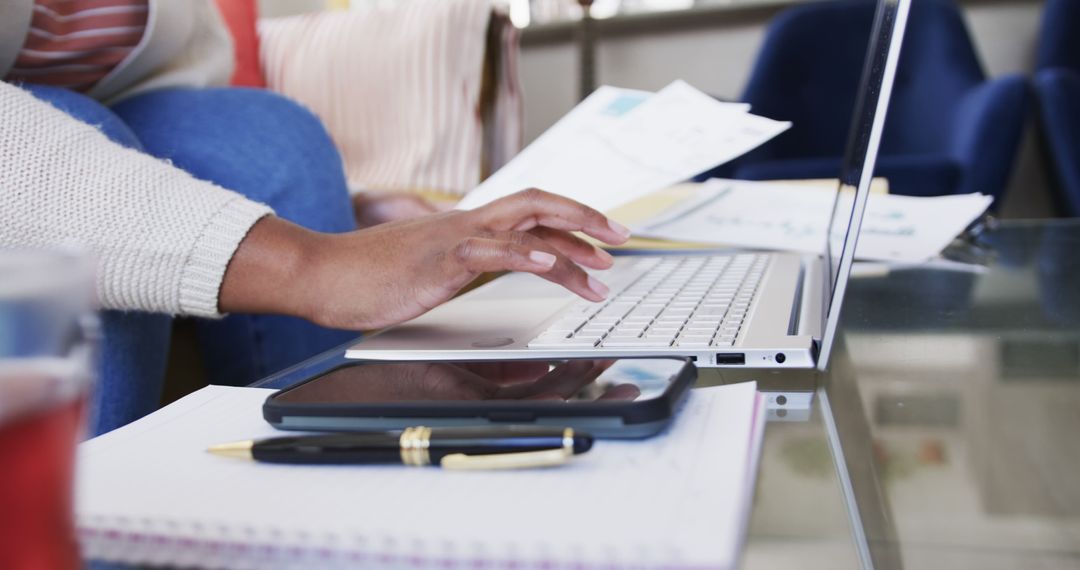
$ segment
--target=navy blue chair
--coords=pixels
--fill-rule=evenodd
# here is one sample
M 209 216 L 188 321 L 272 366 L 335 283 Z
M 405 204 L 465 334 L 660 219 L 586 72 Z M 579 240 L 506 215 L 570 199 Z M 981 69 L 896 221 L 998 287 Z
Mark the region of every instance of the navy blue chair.
M 889 179 L 892 193 L 922 196 L 983 192 L 995 197 L 995 205 L 1001 201 L 1025 120 L 1030 97 L 1024 77 L 1017 75 L 987 81 L 958 8 L 949 0 L 914 0 L 911 12 L 875 174 Z M 875 0 L 842 0 L 833 2 L 816 2 L 790 9 L 773 19 L 742 100 L 751 103 L 756 114 L 794 122 L 793 128 L 716 174 L 756 180 L 837 177 L 844 150 L 876 4 Z
M 1037 98 L 1042 130 L 1054 177 L 1059 188 L 1059 207 L 1068 215 L 1080 218 L 1080 3 L 1076 0 L 1048 0 L 1044 9 L 1043 24 L 1037 49 L 1036 66 L 1038 70 L 1033 81 Z
M 1052 68 L 1035 73 L 1034 83 L 1042 125 L 1042 132 L 1045 139 L 1054 178 L 1059 188 L 1059 208 L 1067 215 L 1080 218 L 1080 73 L 1066 68 Z
M 1044 5 L 1043 20 L 1036 51 L 1036 69 L 1065 68 L 1080 73 L 1080 22 L 1080 3 L 1075 0 L 1047 0 Z

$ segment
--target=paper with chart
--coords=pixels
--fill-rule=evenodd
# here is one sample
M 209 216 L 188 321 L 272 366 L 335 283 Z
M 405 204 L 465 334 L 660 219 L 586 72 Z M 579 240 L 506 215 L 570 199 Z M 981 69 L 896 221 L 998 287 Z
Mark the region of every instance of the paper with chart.
M 834 198 L 839 212 L 851 212 L 854 194 L 846 191 L 838 196 L 834 189 L 777 183 L 713 179 L 701 185 L 699 195 L 631 228 L 638 236 L 766 249 L 819 253 L 823 251 Z M 914 197 L 873 193 L 869 196 L 856 251 L 856 259 L 907 262 L 921 262 L 937 256 L 954 238 L 986 211 L 992 201 L 991 197 L 980 194 L 933 197 Z M 835 236 L 841 239 L 847 223 L 839 223 Z
M 261 404 L 272 390 L 210 386 L 144 418 L 79 446 L 77 519 L 84 550 L 88 556 L 183 566 L 294 568 L 345 561 L 340 567 L 444 566 L 447 561 L 461 567 L 534 567 L 575 565 L 606 568 L 735 567 L 747 523 L 765 417 L 762 399 L 753 383 L 694 389 L 669 430 L 649 440 L 597 442 L 593 450 L 558 468 L 514 471 L 461 472 L 399 466 L 325 466 L 261 464 L 205 453 L 211 444 L 280 435 L 261 418 Z
M 572 198 L 603 211 L 687 179 L 741 155 L 789 128 L 790 124 L 752 115 L 745 104 L 719 102 L 682 81 L 676 81 L 655 94 L 603 86 L 587 98 L 505 166 L 464 197 L 456 208 L 471 209 L 526 188 L 534 187 Z

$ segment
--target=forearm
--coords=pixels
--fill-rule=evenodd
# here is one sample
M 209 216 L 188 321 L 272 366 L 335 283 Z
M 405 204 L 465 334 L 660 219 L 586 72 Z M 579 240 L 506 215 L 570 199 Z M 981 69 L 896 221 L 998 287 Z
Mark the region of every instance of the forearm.
M 235 193 L 198 180 L 164 162 L 114 144 L 94 128 L 77 121 L 15 87 L 0 83 L 0 247 L 45 248 L 75 244 L 86 248 L 97 257 L 99 297 L 104 308 L 210 316 L 218 314 L 218 291 L 230 257 L 253 224 L 271 210 Z
M 304 317 L 308 317 L 304 295 L 305 263 L 311 262 L 320 240 L 320 235 L 274 216 L 267 216 L 256 223 L 238 247 L 227 268 L 222 284 L 219 297 L 219 307 L 222 312 L 262 313 L 283 314 Z

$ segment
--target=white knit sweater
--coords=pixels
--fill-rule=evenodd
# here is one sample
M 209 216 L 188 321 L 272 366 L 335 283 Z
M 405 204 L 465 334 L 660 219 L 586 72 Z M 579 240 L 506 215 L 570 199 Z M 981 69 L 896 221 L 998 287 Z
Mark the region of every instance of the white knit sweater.
M 196 179 L 168 163 L 112 143 L 94 127 L 81 123 L 16 87 L 0 82 L 0 248 L 46 248 L 80 243 L 97 255 L 98 296 L 104 308 L 218 317 L 218 293 L 229 260 L 253 224 L 271 210 L 236 193 Z

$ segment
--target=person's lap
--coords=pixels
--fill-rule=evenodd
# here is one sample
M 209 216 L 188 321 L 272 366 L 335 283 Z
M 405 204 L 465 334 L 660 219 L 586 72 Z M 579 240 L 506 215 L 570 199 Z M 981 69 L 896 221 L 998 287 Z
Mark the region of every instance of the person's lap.
M 319 120 L 309 111 L 283 97 L 264 90 L 229 88 L 173 89 L 152 92 L 122 101 L 112 109 L 133 131 L 149 154 L 164 158 L 198 178 L 210 181 L 272 206 L 280 217 L 321 232 L 344 232 L 356 229 L 339 153 Z M 244 385 L 356 336 L 355 332 L 331 331 L 296 318 L 277 316 L 232 315 L 220 321 L 200 321 L 200 346 L 211 383 Z
M 110 109 L 80 94 L 50 87 L 26 86 L 31 92 L 78 119 L 94 125 L 116 142 L 168 160 L 195 176 L 271 205 L 279 216 L 309 228 L 326 232 L 342 232 L 356 229 L 338 153 L 318 119 L 298 105 L 269 92 L 243 89 L 170 89 L 147 93 L 125 100 Z M 357 336 L 355 332 L 328 330 L 296 318 L 277 316 L 231 315 L 219 321 L 198 322 L 201 351 L 210 383 L 243 385 Z M 160 397 L 172 319 L 167 316 L 103 311 L 102 375 L 100 382 L 98 416 L 92 432 L 101 434 L 154 410 Z

